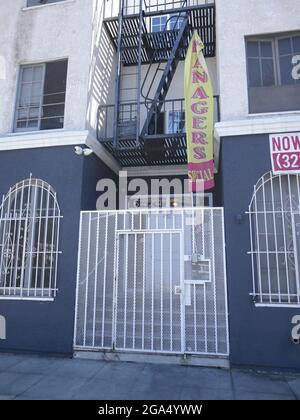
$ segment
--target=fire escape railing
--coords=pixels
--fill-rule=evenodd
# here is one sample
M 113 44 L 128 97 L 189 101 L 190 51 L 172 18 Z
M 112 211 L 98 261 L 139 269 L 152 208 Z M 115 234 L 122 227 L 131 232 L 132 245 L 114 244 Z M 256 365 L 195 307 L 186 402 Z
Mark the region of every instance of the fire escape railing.
M 171 10 L 181 9 L 185 0 L 143 0 L 143 10 L 145 14 L 156 14 L 167 13 Z M 125 0 L 124 5 L 123 12 L 125 16 L 135 15 L 139 14 L 140 10 L 140 0 Z M 106 17 L 109 18 L 115 17 L 118 13 L 118 11 L 115 6 L 116 0 L 106 0 Z M 198 7 L 203 5 L 214 4 L 216 0 L 187 0 L 186 3 L 186 7 Z
M 185 135 L 185 100 L 181 98 L 182 99 L 171 99 L 162 101 L 161 110 L 155 117 L 154 121 L 153 130 L 151 133 L 146 133 L 145 138 L 150 138 L 159 137 L 163 138 L 172 135 Z M 97 139 L 101 142 L 107 142 L 113 140 L 113 126 L 115 105 L 106 105 L 98 107 L 97 132 Z M 120 104 L 120 122 L 122 127 L 120 133 L 120 138 L 129 140 L 134 138 L 136 125 L 137 111 L 138 104 L 133 102 L 129 102 Z M 215 122 L 221 121 L 219 96 L 214 96 L 214 118 Z M 142 116 L 145 117 L 143 121 L 150 117 L 147 111 L 148 107 L 145 102 L 140 104 L 142 111 Z M 176 120 L 172 125 L 170 122 L 170 117 L 176 119 L 176 118 L 180 119 L 180 123 Z M 176 128 L 180 126 L 179 130 Z

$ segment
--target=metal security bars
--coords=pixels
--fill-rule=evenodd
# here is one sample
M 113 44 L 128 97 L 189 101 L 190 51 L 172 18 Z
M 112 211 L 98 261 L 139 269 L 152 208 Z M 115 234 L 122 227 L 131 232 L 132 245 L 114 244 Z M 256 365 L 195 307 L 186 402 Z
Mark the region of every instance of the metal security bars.
M 57 291 L 57 271 L 58 257 L 59 229 L 61 216 L 56 194 L 52 187 L 44 181 L 30 177 L 29 179 L 20 182 L 11 188 L 7 195 L 3 197 L 1 208 L 0 229 L 0 298 L 54 299 Z
M 140 10 L 141 3 L 144 14 L 157 14 L 165 12 L 173 11 L 185 7 L 197 7 L 205 5 L 209 5 L 214 4 L 214 0 L 148 0 L 143 0 L 142 2 L 139 0 L 124 0 L 123 5 L 123 11 L 124 15 L 134 15 L 139 14 Z M 114 0 L 107 0 L 105 6 L 105 13 L 106 17 L 111 17 L 116 15 L 119 10 L 119 6 L 118 1 Z
M 209 208 L 194 209 L 169 208 L 160 210 L 151 209 L 102 212 L 81 212 L 78 269 L 74 346 L 76 350 L 109 350 L 169 354 L 188 354 L 218 356 L 227 356 L 229 352 L 228 327 L 223 209 Z
M 251 249 L 253 280 L 253 299 L 257 304 L 278 305 L 300 305 L 300 285 L 299 281 L 300 243 L 300 177 L 296 175 L 275 176 L 271 173 L 267 173 L 260 179 L 255 187 L 252 199 L 249 208 L 251 243 Z

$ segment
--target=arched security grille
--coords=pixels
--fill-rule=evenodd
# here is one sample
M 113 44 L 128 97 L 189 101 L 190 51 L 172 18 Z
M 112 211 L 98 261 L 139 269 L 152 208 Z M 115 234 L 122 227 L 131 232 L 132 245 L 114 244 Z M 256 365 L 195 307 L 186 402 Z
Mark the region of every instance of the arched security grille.
M 58 256 L 59 228 L 61 215 L 55 192 L 51 186 L 42 180 L 30 178 L 18 183 L 10 189 L 7 195 L 3 197 L 1 208 L 0 237 L 0 297 L 15 298 L 53 298 L 56 294 L 56 287 Z
M 300 249 L 300 175 L 279 175 L 275 176 L 271 173 L 266 173 L 258 182 L 254 188 L 254 193 L 249 208 L 251 239 L 251 248 L 253 279 L 253 294 L 256 304 L 300 305 L 299 265 Z

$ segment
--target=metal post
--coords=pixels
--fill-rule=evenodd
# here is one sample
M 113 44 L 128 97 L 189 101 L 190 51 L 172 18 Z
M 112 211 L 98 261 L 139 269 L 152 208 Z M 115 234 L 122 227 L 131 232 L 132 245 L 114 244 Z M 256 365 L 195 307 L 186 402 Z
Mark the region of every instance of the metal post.
M 140 131 L 141 109 L 141 85 L 142 85 L 141 81 L 142 53 L 142 42 L 143 20 L 143 0 L 140 0 L 139 5 L 139 26 L 138 49 L 138 58 L 137 81 L 137 103 L 136 126 L 136 147 L 139 147 L 140 143 L 139 139 L 140 137 Z
M 122 31 L 123 19 L 124 9 L 123 11 L 124 4 L 124 0 L 119 0 L 119 7 L 118 26 L 119 30 L 118 34 L 117 47 L 117 68 L 115 84 L 115 98 L 114 119 L 113 140 L 113 144 L 114 148 L 118 148 L 118 138 L 119 132 L 118 128 L 119 124 L 120 97 L 121 79 L 122 52 Z

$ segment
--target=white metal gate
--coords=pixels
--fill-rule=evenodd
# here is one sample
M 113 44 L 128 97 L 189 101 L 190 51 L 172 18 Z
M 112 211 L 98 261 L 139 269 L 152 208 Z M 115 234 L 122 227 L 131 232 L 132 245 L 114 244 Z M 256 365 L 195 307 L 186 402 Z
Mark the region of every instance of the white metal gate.
M 223 209 L 218 208 L 184 209 L 174 208 L 161 210 L 132 210 L 108 212 L 82 212 L 80 230 L 74 347 L 78 350 L 109 350 L 185 354 L 195 354 L 227 356 L 229 352 L 228 333 L 228 320 L 225 262 L 224 223 Z

